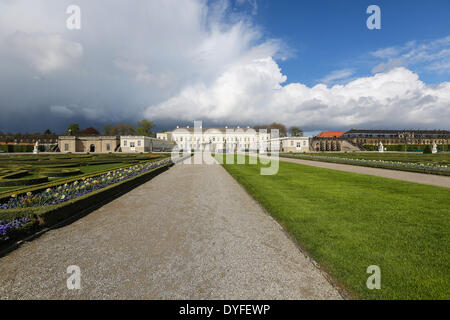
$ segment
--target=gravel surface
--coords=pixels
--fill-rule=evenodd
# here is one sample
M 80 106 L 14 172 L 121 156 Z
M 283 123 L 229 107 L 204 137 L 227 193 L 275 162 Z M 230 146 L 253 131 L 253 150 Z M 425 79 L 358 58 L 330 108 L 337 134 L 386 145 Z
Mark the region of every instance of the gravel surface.
M 340 295 L 283 230 L 245 191 L 220 165 L 177 165 L 148 182 L 70 225 L 50 231 L 0 259 L 0 298 L 5 299 L 341 299 Z M 65 271 L 69 265 L 78 265 L 81 270 L 81 290 L 68 290 L 65 284 L 70 275 Z
M 313 166 L 317 167 L 337 170 L 356 173 L 372 175 L 381 177 L 394 179 L 417 183 L 437 186 L 450 188 L 450 177 L 437 175 L 411 172 L 378 168 L 374 168 L 344 164 L 340 164 L 316 161 L 299 159 L 287 158 L 280 157 L 280 161 L 290 162 Z

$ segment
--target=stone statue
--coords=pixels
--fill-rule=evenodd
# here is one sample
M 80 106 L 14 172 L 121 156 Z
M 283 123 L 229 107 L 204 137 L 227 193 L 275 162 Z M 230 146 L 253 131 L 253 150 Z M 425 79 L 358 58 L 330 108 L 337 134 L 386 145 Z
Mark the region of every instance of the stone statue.
M 436 141 L 435 143 L 434 141 L 432 149 L 432 153 L 434 154 L 438 152 L 437 147 Z
M 39 143 L 40 142 L 36 141 L 33 152 L 33 154 L 39 154 Z
M 381 141 L 379 143 L 378 151 L 380 152 L 384 152 L 384 147 Z

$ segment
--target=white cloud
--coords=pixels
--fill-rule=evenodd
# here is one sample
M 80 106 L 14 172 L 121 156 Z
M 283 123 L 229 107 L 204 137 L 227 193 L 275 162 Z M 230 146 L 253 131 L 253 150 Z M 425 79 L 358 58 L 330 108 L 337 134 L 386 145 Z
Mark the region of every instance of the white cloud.
M 65 106 L 60 106 L 54 105 L 56 106 L 51 106 L 50 109 L 51 112 L 66 118 L 68 118 L 72 117 L 75 113 L 74 111 L 69 108 Z
M 325 83 L 326 84 L 332 84 L 338 81 L 344 81 L 346 80 L 354 74 L 354 70 L 350 69 L 343 69 L 341 70 L 337 70 L 333 71 L 323 78 L 318 81 Z
M 69 120 L 101 125 L 107 122 L 134 122 L 146 116 L 161 123 L 198 119 L 218 123 L 263 123 L 277 121 L 292 125 L 301 125 L 306 129 L 346 128 L 356 126 L 407 127 L 424 124 L 430 127 L 449 127 L 449 83 L 431 87 L 419 80 L 417 74 L 393 64 L 378 68 L 376 76 L 350 80 L 354 69 L 337 70 L 322 79 L 322 83 L 311 88 L 299 83 L 286 84 L 287 76 L 282 73 L 276 61 L 290 56 L 285 44 L 277 39 L 267 39 L 261 29 L 252 22 L 250 17 L 230 9 L 230 1 L 182 0 L 148 1 L 134 0 L 110 0 L 106 5 L 104 1 L 77 0 L 82 12 L 82 31 L 70 31 L 66 29 L 66 6 L 73 4 L 71 0 L 0 0 L 0 90 L 2 114 L 8 114 L 8 121 L 0 117 L 0 130 L 28 131 L 29 126 L 65 124 Z M 429 68 L 440 70 L 447 68 L 447 39 L 442 39 L 429 44 L 433 49 L 422 48 L 422 44 L 412 42 L 396 49 L 388 49 L 374 54 L 381 63 L 388 64 L 390 59 L 404 58 L 407 64 L 413 61 L 427 61 Z M 250 5 L 257 9 L 257 1 L 249 1 Z M 344 81 L 346 85 L 325 86 Z
M 380 49 L 371 53 L 372 56 L 380 59 L 385 60 L 373 68 L 372 72 L 376 73 L 379 72 L 387 71 L 400 66 L 417 66 L 422 67 L 426 70 L 437 72 L 442 74 L 446 73 L 450 73 L 450 36 L 448 36 L 443 38 L 430 41 L 419 42 L 415 41 L 411 41 L 401 46 L 395 47 L 391 47 Z
M 210 85 L 203 83 L 187 87 L 178 95 L 162 103 L 148 108 L 146 114 L 150 118 L 170 118 L 174 120 L 191 121 L 197 119 L 226 123 L 266 123 L 272 121 L 280 121 L 288 125 L 298 125 L 308 128 L 349 127 L 373 124 L 383 127 L 397 126 L 406 127 L 413 125 L 447 127 L 449 119 L 450 93 L 450 83 L 444 83 L 439 86 L 428 86 L 418 79 L 418 75 L 404 68 L 398 68 L 385 73 L 380 73 L 370 77 L 360 78 L 345 85 L 338 85 L 328 88 L 322 84 L 310 88 L 302 84 L 294 83 L 282 86 L 286 79 L 275 62 L 270 58 L 253 61 L 249 63 L 234 66 L 225 72 Z
M 60 34 L 29 34 L 21 32 L 17 32 L 6 38 L 4 45 L 6 45 L 14 57 L 22 59 L 36 70 L 44 74 L 60 70 L 66 69 L 82 56 L 83 52 L 83 48 L 81 44 L 63 39 Z

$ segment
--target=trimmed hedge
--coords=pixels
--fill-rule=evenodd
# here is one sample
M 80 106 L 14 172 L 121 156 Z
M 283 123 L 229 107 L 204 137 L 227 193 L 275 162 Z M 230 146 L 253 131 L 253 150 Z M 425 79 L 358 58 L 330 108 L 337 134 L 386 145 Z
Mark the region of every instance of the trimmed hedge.
M 38 177 L 26 178 L 10 179 L 6 179 L 4 178 L 0 179 L 0 187 L 6 187 L 21 186 L 25 186 L 43 183 L 48 181 L 48 176 L 36 176 Z
M 427 145 L 407 145 L 407 151 L 412 152 L 423 152 L 425 149 Z M 405 145 L 385 145 L 384 147 L 389 151 L 405 152 Z M 364 145 L 363 147 L 368 151 L 378 151 L 378 146 L 370 145 Z M 438 148 L 439 151 L 447 151 L 448 149 L 448 145 L 439 145 Z
M 63 177 L 81 174 L 82 173 L 80 170 L 80 169 L 73 168 L 59 169 L 59 170 L 56 168 L 41 168 L 43 169 L 39 169 L 39 172 L 44 174 L 48 176 L 49 177 Z
M 103 202 L 111 200 L 116 197 L 151 179 L 157 175 L 167 170 L 172 165 L 170 163 L 161 167 L 107 187 L 87 194 L 78 198 L 56 205 L 24 208 L 4 210 L 0 210 L 0 221 L 11 220 L 16 218 L 27 217 L 35 221 L 24 229 L 10 235 L 10 240 L 6 243 L 0 243 L 0 247 L 5 246 L 37 231 L 46 227 L 49 227 L 91 208 L 94 208 Z
M 15 193 L 19 196 L 28 192 L 36 193 L 47 189 L 56 186 L 62 185 L 66 183 L 70 183 L 84 178 L 89 178 L 104 174 L 114 170 L 119 169 L 118 167 L 114 169 L 109 169 L 101 171 L 95 172 L 85 175 L 73 177 L 70 177 L 52 182 L 47 182 L 43 184 L 35 185 L 28 188 L 18 190 L 10 191 L 6 191 L 0 192 L 0 203 L 4 202 L 9 200 L 11 194 Z M 131 164 L 120 167 L 120 169 L 127 168 L 136 165 L 134 164 Z
M 18 153 L 33 152 L 34 148 L 34 146 L 28 145 L 0 145 L 0 150 L 10 153 Z

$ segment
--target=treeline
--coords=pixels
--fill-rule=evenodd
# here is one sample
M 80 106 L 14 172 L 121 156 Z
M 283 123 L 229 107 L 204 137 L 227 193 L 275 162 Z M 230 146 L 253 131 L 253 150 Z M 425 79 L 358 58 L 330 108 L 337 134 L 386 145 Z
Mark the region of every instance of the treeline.
M 252 128 L 256 130 L 257 131 L 261 129 L 266 129 L 270 134 L 270 130 L 274 129 L 278 129 L 279 131 L 279 135 L 280 137 L 284 137 L 288 136 L 288 132 L 292 137 L 302 137 L 303 135 L 303 130 L 298 127 L 294 126 L 289 128 L 289 130 L 287 130 L 286 126 L 280 123 L 275 122 L 268 125 L 257 125 Z
M 116 125 L 106 125 L 102 127 L 102 131 L 104 135 L 109 135 L 113 136 L 120 135 L 132 135 L 147 136 L 152 137 L 156 135 L 153 131 L 155 127 L 154 122 L 146 120 L 142 120 L 137 123 L 136 127 L 132 125 L 128 124 L 121 123 Z M 67 128 L 65 132 L 66 134 L 77 135 L 83 134 L 90 135 L 98 135 L 101 133 L 97 129 L 92 127 L 82 130 L 80 128 L 78 124 L 74 123 Z

